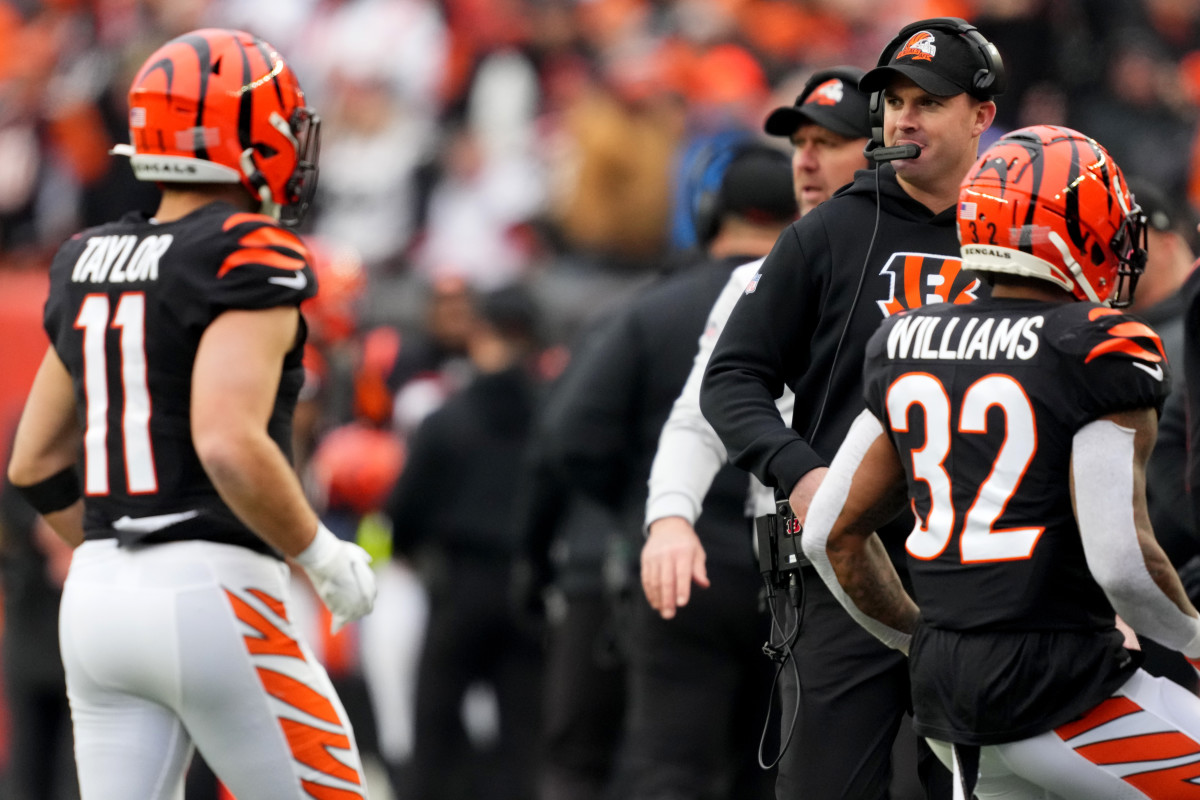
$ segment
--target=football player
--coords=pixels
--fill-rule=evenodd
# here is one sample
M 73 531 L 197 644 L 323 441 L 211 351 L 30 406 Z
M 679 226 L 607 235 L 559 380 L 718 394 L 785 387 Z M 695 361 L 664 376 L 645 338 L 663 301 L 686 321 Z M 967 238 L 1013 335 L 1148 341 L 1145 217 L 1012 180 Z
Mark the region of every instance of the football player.
M 1200 758 L 1200 698 L 1139 668 L 1139 653 L 1125 648 L 1116 614 L 1138 633 L 1200 659 L 1200 619 L 1150 528 L 1145 497 L 1145 469 L 1170 376 L 1160 339 L 1152 328 L 1117 309 L 1129 302 L 1145 261 L 1145 219 L 1116 164 L 1100 144 L 1067 127 L 1037 126 L 1008 133 L 985 151 L 962 184 L 957 214 L 963 262 L 992 284 L 991 296 L 969 305 L 932 305 L 888 318 L 868 343 L 864 373 L 866 408 L 854 423 L 809 509 L 803 549 L 845 608 L 882 642 L 909 655 L 915 728 L 955 773 L 965 797 L 1170 798 L 1196 797 Z M 905 542 L 913 592 L 906 593 L 875 529 L 910 502 L 917 522 Z
M 376 587 L 366 553 L 320 525 L 289 462 L 291 417 L 303 379 L 301 360 L 307 331 L 298 306 L 317 291 L 306 245 L 284 225 L 300 219 L 315 188 L 319 124 L 287 62 L 267 43 L 241 31 L 207 29 L 183 34 L 154 52 L 137 74 L 129 94 L 131 143 L 113 151 L 130 157 L 136 177 L 161 184 L 162 200 L 153 218 L 138 214 L 77 234 L 63 245 L 53 261 L 43 323 L 51 342 L 35 380 L 15 440 L 8 478 L 64 539 L 76 545 L 61 605 L 61 640 L 82 796 L 90 798 L 178 798 L 194 747 L 237 798 L 363 797 L 365 787 L 353 731 L 324 671 L 298 636 L 289 617 L 286 555 L 304 568 L 339 626 L 370 611 Z

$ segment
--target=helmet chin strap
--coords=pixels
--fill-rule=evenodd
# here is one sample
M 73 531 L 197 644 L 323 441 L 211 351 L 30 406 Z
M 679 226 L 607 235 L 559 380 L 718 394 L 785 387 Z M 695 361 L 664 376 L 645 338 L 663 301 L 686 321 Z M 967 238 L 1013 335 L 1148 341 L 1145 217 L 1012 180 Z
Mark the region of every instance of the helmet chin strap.
M 242 172 L 248 181 L 257 188 L 257 193 L 260 200 L 260 212 L 279 221 L 281 214 L 282 206 L 275 202 L 270 188 L 254 163 L 254 148 L 246 148 L 241 154 L 239 161 Z
M 1052 230 L 1049 234 L 1049 240 L 1059 252 L 1063 259 L 1065 265 L 1075 278 L 1076 285 L 1081 286 L 1088 299 L 1092 302 L 1108 305 L 1108 302 L 1100 299 L 1089 282 L 1084 275 L 1081 267 L 1071 254 L 1065 242 L 1057 232 Z

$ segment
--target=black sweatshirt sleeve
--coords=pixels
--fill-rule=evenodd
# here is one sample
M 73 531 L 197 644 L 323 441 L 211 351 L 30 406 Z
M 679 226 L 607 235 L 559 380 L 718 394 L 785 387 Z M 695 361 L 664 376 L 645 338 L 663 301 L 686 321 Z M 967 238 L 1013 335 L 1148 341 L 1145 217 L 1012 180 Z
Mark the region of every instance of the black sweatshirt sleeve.
M 547 455 L 554 466 L 560 470 L 563 481 L 611 508 L 619 509 L 633 450 L 633 420 L 637 412 L 640 381 L 639 343 L 635 316 L 627 310 L 594 331 L 578 350 L 546 410 L 545 427 Z
M 750 472 L 765 483 L 789 492 L 805 473 L 826 463 L 801 436 L 781 421 L 774 401 L 808 367 L 810 342 L 819 305 L 819 292 L 796 231 L 803 220 L 785 230 L 764 262 L 757 283 L 740 298 L 718 340 L 703 379 L 700 400 L 703 413 L 725 444 L 735 465 Z
M 430 534 L 437 511 L 437 504 L 441 503 L 454 479 L 451 468 L 446 461 L 447 454 L 452 451 L 443 426 L 443 415 L 440 410 L 434 412 L 419 425 L 411 438 L 404 467 L 390 495 L 386 510 L 393 525 L 393 550 L 397 555 L 410 556 Z

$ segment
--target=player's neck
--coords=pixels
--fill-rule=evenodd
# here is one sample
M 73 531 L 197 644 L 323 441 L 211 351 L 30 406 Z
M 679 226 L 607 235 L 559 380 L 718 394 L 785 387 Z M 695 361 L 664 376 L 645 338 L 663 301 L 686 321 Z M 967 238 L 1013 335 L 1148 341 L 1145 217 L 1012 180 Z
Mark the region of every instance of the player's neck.
M 1033 300 L 1049 302 L 1071 302 L 1075 300 L 1073 295 L 1057 286 L 1040 279 L 1030 278 L 1024 278 L 1017 276 L 1006 277 L 1002 281 L 998 280 L 992 286 L 991 294 L 993 298 Z
M 163 186 L 162 198 L 153 218 L 161 224 L 177 220 L 210 203 L 222 201 L 244 208 L 248 211 L 252 209 L 247 192 L 239 185 L 208 185 L 193 187 L 183 185 Z

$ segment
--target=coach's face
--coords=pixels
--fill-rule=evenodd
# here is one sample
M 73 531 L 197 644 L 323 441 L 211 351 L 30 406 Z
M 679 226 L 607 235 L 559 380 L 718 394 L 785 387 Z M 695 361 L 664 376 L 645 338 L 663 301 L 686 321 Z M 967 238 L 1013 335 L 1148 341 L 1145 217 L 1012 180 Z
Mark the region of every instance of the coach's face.
M 866 167 L 863 149 L 867 142 L 866 138 L 850 138 L 815 123 L 800 124 L 791 137 L 793 148 L 792 162 L 794 190 L 801 217 L 830 197 L 837 189 L 853 180 L 854 171 Z
M 949 96 L 931 94 L 906 77 L 897 76 L 884 92 L 884 137 L 886 146 L 915 144 L 922 148 L 918 158 L 893 161 L 896 173 L 902 180 L 927 191 L 935 191 L 948 185 L 960 183 L 976 157 L 979 137 L 990 124 L 995 114 L 995 105 L 990 101 L 980 101 L 965 93 Z

